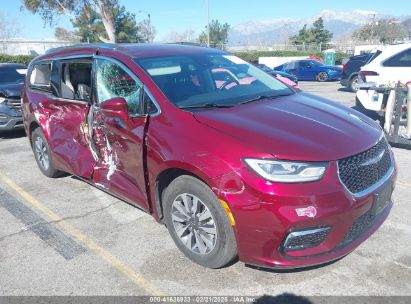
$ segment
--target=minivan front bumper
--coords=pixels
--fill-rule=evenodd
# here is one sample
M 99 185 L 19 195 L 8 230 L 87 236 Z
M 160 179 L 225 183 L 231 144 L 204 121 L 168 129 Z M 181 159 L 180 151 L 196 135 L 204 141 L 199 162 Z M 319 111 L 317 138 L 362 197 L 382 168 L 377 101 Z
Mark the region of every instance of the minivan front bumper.
M 229 204 L 236 223 L 234 229 L 236 234 L 238 251 L 240 260 L 251 265 L 272 268 L 298 268 L 321 264 L 338 259 L 353 251 L 357 247 L 378 229 L 387 217 L 392 207 L 392 201 L 388 199 L 386 205 L 375 213 L 376 196 L 384 191 L 391 195 L 397 174 L 393 158 L 392 167 L 388 175 L 370 192 L 360 197 L 356 197 L 345 188 L 338 176 L 338 167 L 336 162 L 331 162 L 325 175 L 320 181 L 300 184 L 276 184 L 265 181 L 258 177 L 246 167 L 239 173 L 243 182 L 242 191 L 224 192 L 224 198 Z M 285 247 L 290 242 L 290 235 L 298 237 L 291 242 L 295 247 L 290 250 Z M 312 246 L 305 246 L 303 242 L 309 242 Z M 307 235 L 306 231 L 318 234 Z M 300 244 L 302 249 L 298 250 Z

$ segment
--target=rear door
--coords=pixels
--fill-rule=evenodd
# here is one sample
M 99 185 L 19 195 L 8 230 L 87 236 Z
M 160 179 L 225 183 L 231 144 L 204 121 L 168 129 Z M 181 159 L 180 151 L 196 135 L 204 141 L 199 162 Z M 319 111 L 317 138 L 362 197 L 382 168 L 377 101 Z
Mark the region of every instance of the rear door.
M 57 168 L 84 178 L 89 178 L 91 177 L 95 161 L 89 147 L 89 143 L 85 129 L 87 129 L 87 116 L 90 107 L 89 100 L 78 98 L 73 88 L 67 88 L 64 78 L 63 71 L 66 61 L 60 61 L 56 60 L 42 65 L 34 66 L 32 76 L 32 80 L 35 84 L 35 78 L 43 78 L 48 77 L 47 86 L 43 86 L 42 90 L 46 97 L 42 103 L 43 110 L 47 118 L 46 128 L 48 136 L 47 140 L 51 150 L 53 161 Z M 89 70 L 89 81 L 91 81 L 91 59 L 83 59 L 88 62 Z M 46 68 L 50 69 L 49 73 Z
M 147 201 L 145 177 L 144 172 L 144 140 L 149 117 L 143 114 L 143 84 L 125 65 L 112 59 L 97 56 L 95 60 L 95 101 L 93 121 L 93 141 L 99 156 L 93 176 L 93 182 L 113 193 L 125 199 L 136 203 L 145 210 L 149 209 Z M 117 117 L 100 109 L 100 105 L 109 100 L 118 97 L 123 97 L 127 103 L 130 118 L 124 121 Z

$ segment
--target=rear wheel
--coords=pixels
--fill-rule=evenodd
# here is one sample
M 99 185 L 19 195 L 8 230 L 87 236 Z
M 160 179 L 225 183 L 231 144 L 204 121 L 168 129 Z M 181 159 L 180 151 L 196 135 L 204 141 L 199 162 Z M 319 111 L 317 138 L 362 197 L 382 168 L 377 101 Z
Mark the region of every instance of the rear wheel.
M 185 175 L 177 178 L 165 189 L 163 198 L 165 213 L 165 221 L 170 234 L 178 248 L 189 258 L 193 261 L 203 266 L 210 268 L 219 268 L 224 266 L 231 262 L 237 255 L 235 236 L 224 209 L 217 198 L 208 186 L 199 180 L 190 176 Z
M 328 79 L 328 74 L 325 72 L 320 72 L 317 76 L 317 78 L 316 76 L 317 81 L 322 82 L 326 82 Z
M 349 87 L 351 91 L 356 93 L 358 90 L 358 76 L 353 76 L 350 81 L 349 83 Z
M 48 177 L 54 178 L 61 176 L 65 173 L 56 169 L 55 169 L 53 165 L 49 147 L 43 133 L 39 127 L 32 132 L 31 141 L 32 147 L 35 157 L 37 163 L 42 173 Z

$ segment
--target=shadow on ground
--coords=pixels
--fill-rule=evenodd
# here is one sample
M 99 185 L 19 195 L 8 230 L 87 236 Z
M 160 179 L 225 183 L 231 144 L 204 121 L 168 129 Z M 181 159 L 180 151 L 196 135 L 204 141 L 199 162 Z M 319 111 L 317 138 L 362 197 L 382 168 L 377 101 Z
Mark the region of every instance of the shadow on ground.
M 14 139 L 19 138 L 27 136 L 26 135 L 25 131 L 22 128 L 21 130 L 5 131 L 0 131 L 0 139 Z

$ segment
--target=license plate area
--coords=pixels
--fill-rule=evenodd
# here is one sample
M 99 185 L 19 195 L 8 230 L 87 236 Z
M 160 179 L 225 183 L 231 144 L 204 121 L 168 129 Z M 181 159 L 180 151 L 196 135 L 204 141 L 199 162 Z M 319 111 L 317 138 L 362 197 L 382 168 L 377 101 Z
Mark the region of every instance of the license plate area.
M 374 196 L 374 200 L 371 212 L 373 215 L 377 215 L 379 213 L 387 206 L 390 201 L 391 203 L 391 198 L 393 190 L 393 183 L 392 181 L 388 181 Z

